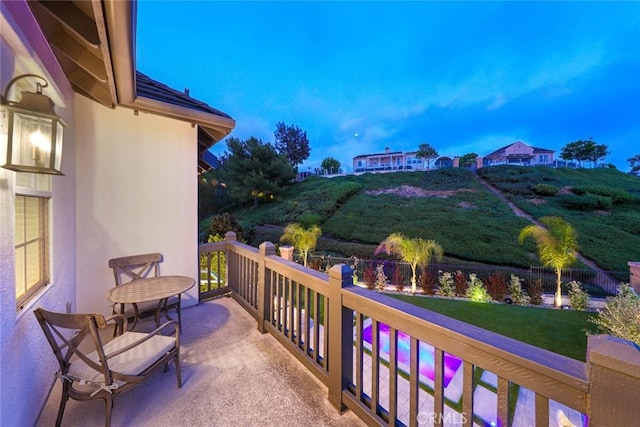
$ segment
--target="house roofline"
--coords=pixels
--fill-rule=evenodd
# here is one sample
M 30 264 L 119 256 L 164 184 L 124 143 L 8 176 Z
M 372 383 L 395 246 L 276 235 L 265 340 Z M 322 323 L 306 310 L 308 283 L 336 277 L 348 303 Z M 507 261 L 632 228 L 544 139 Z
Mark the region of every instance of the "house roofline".
M 207 112 L 139 95 L 137 88 L 137 69 L 135 61 L 135 43 L 136 39 L 135 24 L 137 17 L 136 0 L 104 0 L 104 11 L 107 24 L 108 34 L 117 34 L 117 37 L 110 37 L 111 59 L 116 86 L 117 100 L 118 105 L 175 119 L 190 122 L 203 128 L 212 138 L 214 144 L 226 136 L 234 129 L 236 122 L 225 113 L 219 112 L 223 115 Z

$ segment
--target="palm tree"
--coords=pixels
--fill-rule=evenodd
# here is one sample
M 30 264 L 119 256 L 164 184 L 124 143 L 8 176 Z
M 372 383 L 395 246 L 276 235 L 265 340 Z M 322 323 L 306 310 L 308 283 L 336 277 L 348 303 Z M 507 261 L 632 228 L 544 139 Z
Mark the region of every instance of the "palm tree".
M 546 226 L 530 225 L 523 228 L 520 233 L 519 238 L 520 243 L 523 243 L 526 238 L 531 237 L 535 242 L 537 248 L 538 256 L 543 265 L 555 269 L 557 278 L 557 288 L 555 298 L 555 306 L 559 308 L 562 304 L 561 288 L 562 284 L 561 274 L 562 270 L 570 266 L 576 261 L 578 248 L 576 232 L 571 225 L 559 217 L 546 216 L 540 219 L 540 222 Z
M 304 266 L 307 266 L 307 259 L 308 253 L 316 247 L 318 239 L 321 234 L 321 230 L 317 225 L 313 225 L 307 229 L 296 223 L 292 223 L 286 227 L 283 235 L 281 236 L 280 241 L 290 243 L 298 250 L 302 253 L 303 257 Z
M 434 240 L 425 240 L 421 238 L 408 238 L 399 233 L 393 233 L 386 238 L 376 249 L 375 254 L 382 252 L 397 254 L 402 260 L 410 264 L 412 271 L 411 285 L 412 287 L 412 293 L 416 294 L 416 271 L 418 266 L 427 266 L 434 254 L 440 261 L 444 253 L 443 248 Z

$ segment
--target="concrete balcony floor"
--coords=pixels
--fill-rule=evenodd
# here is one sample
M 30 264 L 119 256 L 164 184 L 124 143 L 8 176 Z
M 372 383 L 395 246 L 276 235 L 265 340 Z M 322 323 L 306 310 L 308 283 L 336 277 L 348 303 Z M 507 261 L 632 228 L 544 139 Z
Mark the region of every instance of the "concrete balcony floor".
M 183 309 L 182 313 L 181 360 L 183 387 L 178 389 L 174 366 L 170 365 L 169 371 L 156 373 L 144 383 L 120 396 L 115 400 L 112 416 L 112 426 L 255 426 L 264 425 L 287 426 L 361 426 L 365 424 L 349 411 L 341 415 L 328 401 L 326 387 L 309 372 L 271 336 L 257 332 L 255 320 L 239 305 L 230 298 L 225 297 Z M 104 426 L 105 408 L 103 401 L 78 402 L 70 399 L 67 404 L 63 420 L 63 426 Z M 54 426 L 60 399 L 61 385 L 57 380 L 36 426 Z

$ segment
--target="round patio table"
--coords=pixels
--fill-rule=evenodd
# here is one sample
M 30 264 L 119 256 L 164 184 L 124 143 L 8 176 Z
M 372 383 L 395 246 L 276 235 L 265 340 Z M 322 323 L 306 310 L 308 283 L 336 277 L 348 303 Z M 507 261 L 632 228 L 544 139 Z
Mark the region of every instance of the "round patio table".
M 107 299 L 112 302 L 122 304 L 132 304 L 135 314 L 133 323 L 130 329 L 133 329 L 138 322 L 140 313 L 137 304 L 145 302 L 149 302 L 158 301 L 158 306 L 156 310 L 156 323 L 158 326 L 161 313 L 169 320 L 173 320 L 168 314 L 167 303 L 168 299 L 175 296 L 178 296 L 178 306 L 181 302 L 181 294 L 193 287 L 195 283 L 195 279 L 185 276 L 158 276 L 148 278 L 138 279 L 113 288 L 108 291 L 106 295 Z

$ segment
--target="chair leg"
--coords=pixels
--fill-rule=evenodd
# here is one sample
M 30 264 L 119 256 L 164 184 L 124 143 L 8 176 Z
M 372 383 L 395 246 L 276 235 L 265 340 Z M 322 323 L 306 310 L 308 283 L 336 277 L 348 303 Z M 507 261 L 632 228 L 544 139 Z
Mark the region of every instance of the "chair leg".
M 106 398 L 105 399 L 106 412 L 105 415 L 105 427 L 110 427 L 111 425 L 111 419 L 113 404 L 113 399 L 110 397 Z
M 182 386 L 182 381 L 181 374 L 180 361 L 179 352 L 178 350 L 174 359 L 174 363 L 176 371 L 178 386 L 180 389 Z
M 68 400 L 68 391 L 69 385 L 67 381 L 63 380 L 62 381 L 62 387 L 63 387 L 59 409 L 56 421 L 56 427 L 60 427 L 62 423 L 63 416 L 67 400 Z

